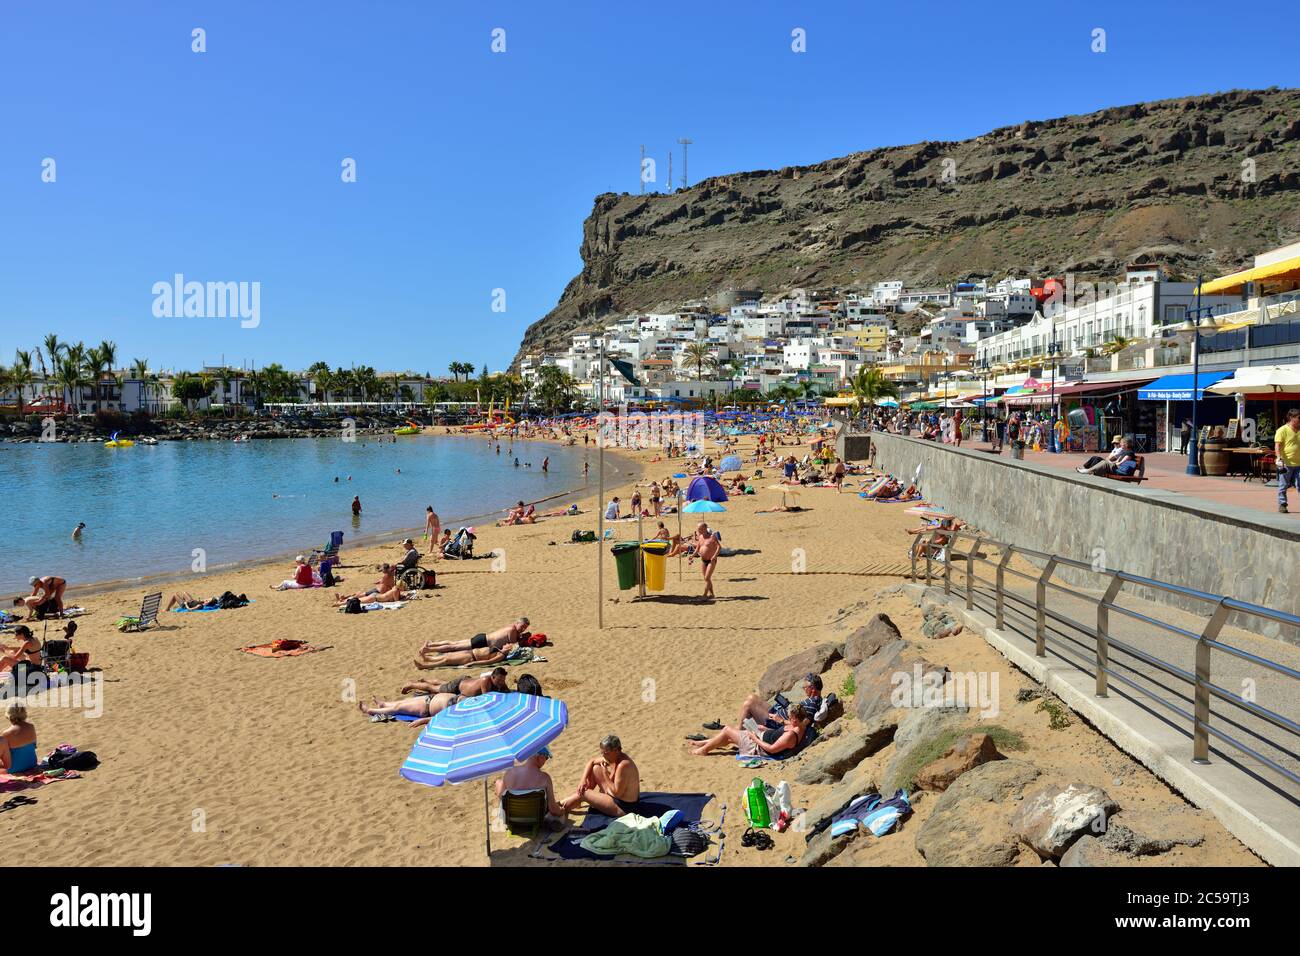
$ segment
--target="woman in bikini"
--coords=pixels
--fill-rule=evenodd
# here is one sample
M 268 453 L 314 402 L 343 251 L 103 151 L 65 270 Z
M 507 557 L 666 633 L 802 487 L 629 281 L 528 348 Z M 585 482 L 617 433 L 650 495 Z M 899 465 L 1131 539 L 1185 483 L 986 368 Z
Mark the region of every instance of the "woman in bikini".
M 812 718 L 803 707 L 791 707 L 788 717 L 781 727 L 763 729 L 759 735 L 738 727 L 724 727 L 713 737 L 688 749 L 695 755 L 705 755 L 724 746 L 735 746 L 742 755 L 762 755 L 774 756 L 795 751 L 804 740 Z
M 459 699 L 455 693 L 430 693 L 395 701 L 380 701 L 374 697 L 369 705 L 359 701 L 358 706 L 362 713 L 372 716 L 381 716 L 394 717 L 400 715 L 420 718 L 412 723 L 417 727 L 428 723 L 429 719 Z
M 507 660 L 520 646 L 515 643 L 506 643 L 498 649 L 482 647 L 469 650 L 444 653 L 429 657 L 417 657 L 413 662 L 418 669 L 425 670 L 473 664 L 498 664 Z
M 21 643 L 16 647 L 5 647 L 0 644 L 0 651 L 4 651 L 4 656 L 0 658 L 0 672 L 11 670 L 17 664 L 23 662 L 39 668 L 42 662 L 41 657 L 42 641 L 36 638 L 30 628 L 25 625 L 20 625 L 14 629 L 14 636 L 20 639 Z
M 482 677 L 473 677 L 465 675 L 445 681 L 410 681 L 402 687 L 401 693 L 415 692 L 433 695 L 450 694 L 460 698 L 472 697 L 489 692 L 508 692 L 505 668 L 496 667 L 490 675 Z

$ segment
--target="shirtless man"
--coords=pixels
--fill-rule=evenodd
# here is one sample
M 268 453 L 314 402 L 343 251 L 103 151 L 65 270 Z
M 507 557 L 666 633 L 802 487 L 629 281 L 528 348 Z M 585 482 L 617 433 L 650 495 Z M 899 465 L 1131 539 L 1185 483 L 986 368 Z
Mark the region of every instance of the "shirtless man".
M 640 797 L 640 784 L 639 771 L 632 759 L 623 752 L 620 739 L 611 733 L 600 741 L 600 756 L 588 762 L 577 791 L 560 803 L 566 813 L 584 804 L 609 817 L 619 817 L 635 810 L 635 806 Z
M 700 522 L 693 537 L 695 548 L 695 556 L 702 561 L 702 573 L 705 586 L 703 598 L 715 598 L 712 579 L 716 567 L 721 547 L 720 542 L 717 538 L 709 529 L 706 523 Z
M 519 793 L 538 790 L 545 791 L 548 815 L 552 817 L 562 817 L 565 811 L 555 798 L 552 778 L 542 768 L 552 755 L 548 748 L 544 747 L 538 753 L 509 769 L 495 784 L 495 793 L 499 799 L 508 791 Z
M 441 530 L 440 519 L 430 504 L 426 509 L 426 518 L 424 530 L 424 536 L 430 542 L 435 559 L 442 558 L 441 549 L 438 545 Z
M 444 694 L 451 694 L 461 698 L 473 697 L 488 692 L 509 692 L 505 668 L 497 667 L 489 675 L 482 677 L 461 676 L 447 681 L 410 681 L 402 687 L 402 693 L 420 692 L 431 695 Z
M 424 657 L 451 652 L 488 648 L 498 651 L 508 644 L 518 644 L 521 638 L 527 635 L 530 622 L 528 618 L 521 616 L 512 623 L 489 634 L 478 634 L 469 640 L 428 642 L 421 647 L 420 656 Z
M 384 563 L 378 569 L 381 573 L 381 578 L 372 588 L 366 591 L 348 595 L 335 595 L 335 605 L 342 605 L 350 598 L 355 597 L 366 603 L 375 602 L 384 603 L 402 600 L 405 594 L 396 583 L 395 570 L 391 565 Z
M 15 598 L 14 605 L 28 607 L 28 621 L 36 617 L 36 608 L 44 606 L 43 614 L 60 613 L 64 610 L 63 596 L 66 586 L 66 580 L 55 576 L 33 577 L 29 578 L 29 584 L 34 588 L 29 596 Z

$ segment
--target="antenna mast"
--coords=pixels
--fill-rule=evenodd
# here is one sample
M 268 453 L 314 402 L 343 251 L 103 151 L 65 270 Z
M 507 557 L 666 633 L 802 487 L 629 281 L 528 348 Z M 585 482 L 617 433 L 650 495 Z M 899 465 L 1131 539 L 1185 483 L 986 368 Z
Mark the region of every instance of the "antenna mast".
M 677 142 L 683 146 L 683 165 L 682 184 L 683 188 L 689 188 L 688 173 L 688 148 L 694 141 L 688 138 L 679 138 Z

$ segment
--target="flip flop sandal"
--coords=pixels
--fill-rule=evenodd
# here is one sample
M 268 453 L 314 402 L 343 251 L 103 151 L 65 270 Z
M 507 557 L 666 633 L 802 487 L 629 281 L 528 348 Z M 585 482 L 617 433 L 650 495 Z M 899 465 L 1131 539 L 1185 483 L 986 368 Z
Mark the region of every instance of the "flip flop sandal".
M 686 735 L 684 739 L 691 741 L 704 741 L 708 739 L 706 735 L 695 733 L 697 734 Z
M 772 838 L 765 831 L 750 829 L 746 830 L 742 836 L 742 845 L 747 847 L 752 846 L 761 851 L 772 849 L 774 845 Z
M 723 725 L 717 718 L 714 721 L 703 724 L 704 729 L 717 731 L 723 729 Z

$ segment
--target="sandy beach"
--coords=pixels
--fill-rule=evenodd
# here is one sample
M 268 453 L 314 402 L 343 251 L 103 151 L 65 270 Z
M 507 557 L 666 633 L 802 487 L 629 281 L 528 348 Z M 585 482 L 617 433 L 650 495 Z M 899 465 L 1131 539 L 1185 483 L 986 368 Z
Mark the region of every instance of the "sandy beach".
M 226 590 L 248 593 L 252 606 L 217 613 L 161 614 L 159 626 L 139 634 L 118 632 L 113 620 L 139 610 L 139 585 L 87 595 L 76 644 L 102 672 L 102 716 L 90 719 L 70 709 L 32 708 L 42 753 L 63 741 L 96 752 L 103 764 L 80 778 L 22 791 L 37 802 L 0 814 L 0 833 L 43 847 L 37 862 L 67 865 L 485 865 L 483 787 L 478 782 L 432 790 L 397 775 L 417 732 L 403 723 L 372 723 L 356 709 L 357 698 L 393 698 L 410 678 L 478 673 L 482 668 L 419 673 L 410 662 L 423 641 L 463 639 L 525 615 L 555 643 L 541 652 L 548 660 L 510 669 L 535 674 L 547 694 L 567 701 L 571 720 L 548 767 L 560 796 L 571 791 L 602 735 L 616 732 L 641 769 L 643 790 L 714 793 L 704 816 L 716 820 L 726 802 L 728 838 L 721 865 L 780 865 L 803 852 L 802 834 L 774 834 L 775 850 L 742 848 L 740 792 L 753 775 L 729 755 L 691 756 L 683 738 L 714 718 L 733 723 L 739 704 L 770 662 L 846 633 L 876 610 L 888 612 L 907 638 L 921 643 L 919 610 L 901 596 L 876 594 L 901 581 L 913 519 L 901 505 L 876 504 L 832 489 L 805 489 L 800 513 L 755 514 L 781 501 L 770 471 L 753 496 L 734 498 L 711 523 L 738 554 L 723 559 L 715 575 L 716 601 L 702 603 L 699 568 L 670 562 L 666 591 L 645 601 L 618 590 L 607 545 L 568 543 L 572 530 L 596 528 L 596 494 L 580 497 L 581 516 L 544 519 L 535 525 L 499 528 L 480 522 L 477 553 L 499 552 L 495 560 L 433 562 L 441 584 L 401 609 L 348 617 L 335 611 L 331 590 L 272 592 L 267 586 L 289 575 L 290 566 L 262 564 L 202 575 L 166 588 L 206 597 Z M 1045 715 L 1015 704 L 1016 691 L 1032 685 L 980 639 L 963 633 L 934 653 L 963 667 L 1001 672 L 1002 724 L 1022 734 L 1035 761 L 1121 791 L 1127 805 L 1158 809 L 1183 803 L 1162 783 L 1082 722 L 1052 732 Z M 934 802 L 926 796 L 902 834 L 868 842 L 837 863 L 922 865 L 911 834 Z M 1162 855 L 1159 863 L 1246 865 L 1260 862 L 1211 818 L 1203 846 Z M 396 543 L 343 550 L 344 590 L 369 585 L 377 562 L 401 557 Z M 622 459 L 620 487 L 606 487 L 626 500 L 634 480 L 677 472 L 677 463 L 650 460 L 659 453 L 641 450 Z M 299 657 L 264 660 L 236 649 L 278 638 L 306 640 L 327 649 Z M 528 856 L 526 841 L 495 832 L 492 865 L 549 865 Z M 596 628 L 596 550 L 605 560 L 605 629 Z M 796 785 L 795 806 L 809 806 L 829 788 Z M 839 692 L 850 669 L 841 662 L 825 675 L 827 690 Z M 635 522 L 624 522 L 614 537 L 635 537 Z M 760 772 L 774 783 L 780 768 Z

